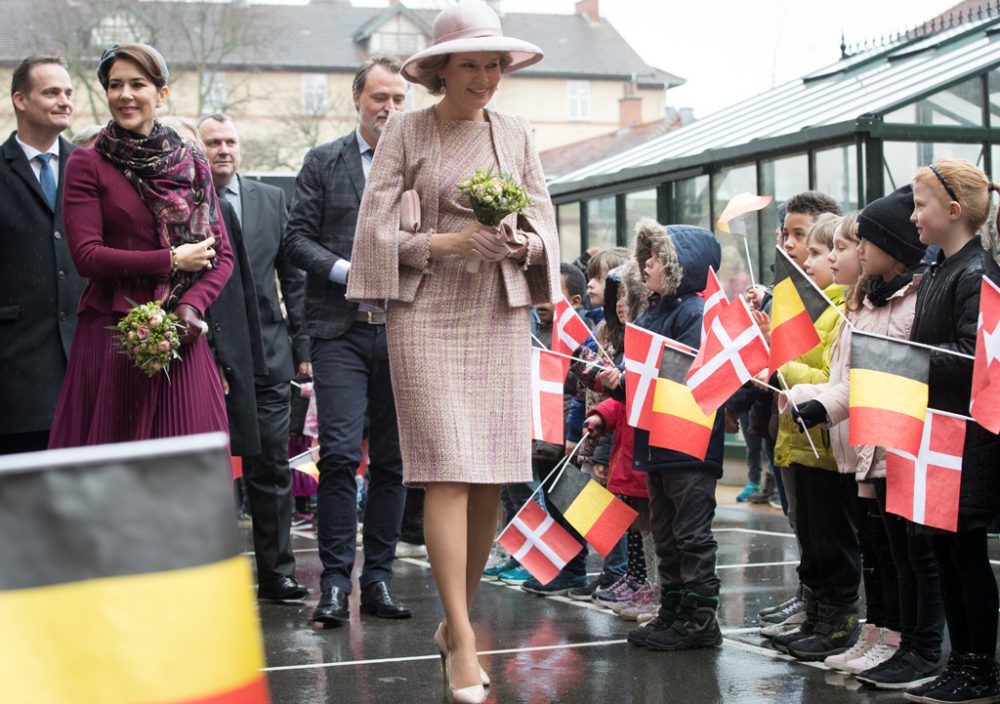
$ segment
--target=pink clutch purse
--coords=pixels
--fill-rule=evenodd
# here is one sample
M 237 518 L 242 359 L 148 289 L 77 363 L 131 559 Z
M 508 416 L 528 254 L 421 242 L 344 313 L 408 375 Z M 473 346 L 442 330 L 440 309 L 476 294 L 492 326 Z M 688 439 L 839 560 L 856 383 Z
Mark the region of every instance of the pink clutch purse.
M 400 203 L 400 229 L 409 232 L 417 233 L 420 230 L 421 212 L 419 196 L 415 190 L 408 190 L 403 192 Z

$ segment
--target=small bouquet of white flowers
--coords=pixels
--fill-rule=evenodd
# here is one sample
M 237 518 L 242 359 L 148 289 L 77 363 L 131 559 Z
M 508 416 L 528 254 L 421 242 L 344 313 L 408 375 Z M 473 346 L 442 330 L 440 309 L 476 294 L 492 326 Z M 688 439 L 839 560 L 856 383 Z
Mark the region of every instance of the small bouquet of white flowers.
M 479 223 L 491 227 L 495 227 L 510 214 L 524 214 L 530 206 L 531 202 L 526 190 L 509 175 L 488 169 L 477 169 L 471 177 L 458 184 L 459 192 L 468 197 L 473 211 Z M 466 269 L 473 273 L 479 270 L 479 260 L 471 260 Z
M 117 344 L 121 352 L 127 355 L 141 371 L 151 378 L 161 371 L 169 377 L 169 368 L 171 361 L 181 359 L 178 351 L 181 345 L 181 336 L 183 325 L 176 314 L 164 310 L 160 302 L 154 301 L 144 304 L 137 304 L 129 299 L 132 308 L 111 329 L 117 330 L 119 334 Z

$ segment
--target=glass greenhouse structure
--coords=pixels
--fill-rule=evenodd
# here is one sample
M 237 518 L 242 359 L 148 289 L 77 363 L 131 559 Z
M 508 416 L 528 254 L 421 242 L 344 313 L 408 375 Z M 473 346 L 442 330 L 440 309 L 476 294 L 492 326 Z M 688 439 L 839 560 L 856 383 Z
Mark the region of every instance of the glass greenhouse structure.
M 570 261 L 586 248 L 629 244 L 636 220 L 649 216 L 662 222 L 699 225 L 711 229 L 729 198 L 743 191 L 774 195 L 775 202 L 754 216 L 745 216 L 754 274 L 772 263 L 777 221 L 776 204 L 807 188 L 823 191 L 838 199 L 846 210 L 854 210 L 910 181 L 918 166 L 944 156 L 969 159 L 1000 181 L 1000 16 L 986 8 L 977 18 L 971 13 L 952 26 L 933 29 L 922 36 L 901 37 L 885 45 L 855 55 L 645 143 L 552 180 L 548 185 L 558 213 L 563 261 Z M 748 283 L 743 246 L 734 236 L 716 232 L 723 245 L 722 281 L 731 295 Z

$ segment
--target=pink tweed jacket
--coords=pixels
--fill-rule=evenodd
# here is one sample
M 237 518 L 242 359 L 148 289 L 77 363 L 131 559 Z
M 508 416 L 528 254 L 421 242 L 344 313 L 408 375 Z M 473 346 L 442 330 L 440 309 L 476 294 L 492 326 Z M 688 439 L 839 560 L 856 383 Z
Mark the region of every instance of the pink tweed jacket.
M 429 252 L 428 236 L 437 230 L 438 216 L 440 157 L 439 123 L 432 108 L 418 111 L 391 114 L 380 137 L 360 208 L 353 248 L 347 294 L 347 299 L 379 305 L 388 300 L 412 302 L 425 275 Z M 559 247 L 554 212 L 546 187 L 540 161 L 534 148 L 529 125 L 525 119 L 488 111 L 494 147 L 501 171 L 519 179 L 528 192 L 532 205 L 528 216 L 510 216 L 506 222 L 529 236 L 529 266 L 521 267 L 510 258 L 500 263 L 509 305 L 515 307 L 554 302 L 561 292 Z M 418 191 L 421 207 L 421 231 L 413 233 L 399 229 L 401 193 L 411 189 Z

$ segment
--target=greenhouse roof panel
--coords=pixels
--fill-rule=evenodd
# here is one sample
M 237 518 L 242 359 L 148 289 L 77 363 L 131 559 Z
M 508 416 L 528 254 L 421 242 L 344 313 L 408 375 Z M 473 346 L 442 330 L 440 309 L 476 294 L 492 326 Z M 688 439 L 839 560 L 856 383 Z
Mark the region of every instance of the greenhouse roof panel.
M 590 164 L 551 181 L 550 185 L 560 184 L 560 191 L 569 190 L 562 186 L 594 177 L 609 176 L 628 169 L 650 166 L 669 160 L 695 156 L 705 151 L 731 148 L 762 140 L 856 120 L 871 115 L 882 115 L 965 78 L 1000 65 L 1000 38 L 989 30 L 1000 25 L 1000 18 L 993 17 L 934 35 L 934 46 L 924 46 L 929 37 L 910 39 L 888 50 L 884 47 L 868 52 L 869 61 L 858 61 L 853 56 L 842 71 L 831 71 L 823 78 L 797 79 L 723 109 L 705 118 L 621 153 Z M 917 49 L 923 49 L 905 54 L 904 49 Z

